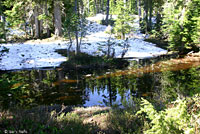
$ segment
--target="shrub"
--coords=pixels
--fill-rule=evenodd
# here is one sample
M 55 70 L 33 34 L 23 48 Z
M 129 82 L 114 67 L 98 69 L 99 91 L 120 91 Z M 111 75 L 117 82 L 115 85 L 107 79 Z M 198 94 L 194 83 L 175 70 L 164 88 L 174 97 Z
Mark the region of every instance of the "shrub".
M 200 100 L 199 95 L 195 97 L 190 99 L 181 99 L 183 100 L 178 99 L 178 100 L 170 104 L 169 107 L 164 110 L 160 111 L 157 111 L 152 104 L 147 101 L 148 100 L 143 99 L 140 111 L 137 112 L 137 115 L 142 115 L 146 117 L 144 118 L 150 119 L 150 129 L 147 130 L 143 133 L 150 134 L 178 134 L 183 133 L 192 134 L 200 132 L 199 124 L 200 116 L 200 110 L 199 112 L 200 107 L 199 100 Z M 193 104 L 193 106 L 190 105 Z

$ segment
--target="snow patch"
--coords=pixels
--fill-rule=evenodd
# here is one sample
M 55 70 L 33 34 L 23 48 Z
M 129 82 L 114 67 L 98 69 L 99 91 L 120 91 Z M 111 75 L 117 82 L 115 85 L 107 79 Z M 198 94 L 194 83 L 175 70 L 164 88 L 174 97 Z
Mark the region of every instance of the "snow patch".
M 135 19 L 135 27 L 136 31 L 132 32 L 131 34 L 127 35 L 128 40 L 119 40 L 114 37 L 114 35 L 109 35 L 106 30 L 111 28 L 110 26 L 108 27 L 95 23 L 97 22 L 91 22 L 98 19 L 101 19 L 106 16 L 99 14 L 93 18 L 88 18 L 89 22 L 88 22 L 86 35 L 83 39 L 81 47 L 81 51 L 87 53 L 91 55 L 105 55 L 108 49 L 108 39 L 111 44 L 111 52 L 114 57 L 121 57 L 123 54 L 125 58 L 128 57 L 152 57 L 167 53 L 167 51 L 162 49 L 155 46 L 155 44 L 149 43 L 144 41 L 145 35 L 140 33 L 139 28 L 138 30 L 139 25 L 139 21 Z M 5 70 L 26 69 L 42 67 L 56 67 L 58 66 L 67 59 L 54 51 L 57 49 L 64 49 L 68 48 L 69 44 L 70 43 L 62 41 L 58 40 L 60 41 L 55 41 L 47 43 L 30 43 L 0 44 L 9 49 L 9 52 L 4 54 L 1 58 L 0 63 L 0 70 Z M 71 50 L 75 50 L 75 44 L 73 44 Z M 124 47 L 124 44 L 126 44 L 130 47 Z M 4 48 L 0 47 L 0 50 Z M 124 54 L 126 50 L 127 52 Z M 21 33 L 16 33 L 19 34 Z
M 64 57 L 59 54 L 58 54 L 55 52 L 56 48 L 66 48 L 66 46 L 62 47 L 64 46 L 57 45 L 53 43 L 41 44 L 29 44 L 23 43 L 25 44 L 5 44 L 1 45 L 4 46 L 9 49 L 9 52 L 0 58 L 2 58 L 2 60 L 0 62 L 0 70 L 9 70 L 26 69 L 44 67 L 54 67 L 59 66 L 62 62 L 66 61 L 66 57 Z

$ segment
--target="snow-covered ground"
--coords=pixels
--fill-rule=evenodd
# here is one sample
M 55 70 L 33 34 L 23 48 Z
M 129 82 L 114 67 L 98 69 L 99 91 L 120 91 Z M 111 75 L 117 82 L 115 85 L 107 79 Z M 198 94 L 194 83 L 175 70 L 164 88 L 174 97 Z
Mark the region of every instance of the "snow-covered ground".
M 54 51 L 57 49 L 64 49 L 68 47 L 68 42 L 63 41 L 56 41 L 45 43 L 27 43 L 1 44 L 1 46 L 4 46 L 9 49 L 9 52 L 4 54 L 1 58 L 0 63 L 0 70 L 5 70 L 26 69 L 42 67 L 55 67 L 60 65 L 64 61 L 67 59 Z M 145 35 L 141 34 L 138 29 L 139 26 L 137 18 L 136 18 L 134 26 L 135 26 L 136 31 L 132 33 L 127 41 L 115 39 L 114 36 L 111 36 L 110 43 L 112 43 L 111 51 L 115 57 L 120 57 L 124 51 L 123 45 L 124 43 L 128 44 L 127 52 L 125 53 L 124 57 L 151 57 L 167 53 L 167 51 L 157 47 L 154 44 L 146 42 L 144 40 Z M 88 18 L 89 21 L 86 36 L 83 40 L 83 44 L 81 46 L 81 51 L 93 55 L 102 55 L 106 54 L 108 47 L 108 40 L 110 37 L 110 35 L 105 32 L 108 28 L 108 27 L 98 24 L 95 21 L 106 16 L 103 15 L 99 15 L 99 13 L 96 17 Z M 74 45 L 71 49 L 72 50 L 76 49 Z M 1 49 L 4 47 L 0 47 L 0 51 Z
M 153 44 L 148 42 L 145 42 L 144 39 L 146 35 L 145 34 L 141 34 L 139 30 L 139 20 L 138 16 L 132 16 L 135 18 L 133 26 L 135 30 L 136 31 L 134 31 L 128 35 L 127 34 L 128 39 L 126 43 L 125 40 L 119 40 L 115 38 L 113 34 L 111 37 L 110 43 L 111 41 L 112 45 L 113 43 L 111 52 L 114 51 L 115 53 L 115 57 L 121 57 L 123 52 L 123 44 L 125 44 L 125 43 L 129 45 L 128 50 L 125 54 L 124 57 L 141 57 L 141 58 L 157 56 L 162 54 L 166 54 L 168 52 L 167 51 L 157 47 Z M 107 50 L 108 46 L 108 40 L 110 36 L 110 35 L 104 32 L 108 30 L 110 26 L 107 27 L 96 23 L 98 20 L 104 18 L 105 20 L 105 15 L 100 14 L 96 14 L 98 15 L 94 17 L 89 17 L 88 20 L 93 23 L 89 23 L 88 28 L 87 35 L 85 39 L 84 40 L 84 44 L 81 48 L 82 52 L 85 52 L 94 55 L 103 55 L 106 50 Z M 114 19 L 117 16 L 113 16 Z
M 63 47 L 57 43 L 36 44 L 30 44 L 23 43 L 25 44 L 6 44 L 2 45 L 9 49 L 9 51 L 8 53 L 4 53 L 4 56 L 0 57 L 3 59 L 1 60 L 0 61 L 0 70 L 9 70 L 22 69 L 26 69 L 42 67 L 54 67 L 58 66 L 64 61 L 66 61 L 66 57 L 64 57 L 54 51 L 58 48 L 58 49 Z
M 25 35 L 25 32 L 19 29 L 14 29 L 8 28 L 8 32 L 9 30 L 8 34 L 11 36 L 15 36 L 14 35 L 18 36 L 22 36 Z

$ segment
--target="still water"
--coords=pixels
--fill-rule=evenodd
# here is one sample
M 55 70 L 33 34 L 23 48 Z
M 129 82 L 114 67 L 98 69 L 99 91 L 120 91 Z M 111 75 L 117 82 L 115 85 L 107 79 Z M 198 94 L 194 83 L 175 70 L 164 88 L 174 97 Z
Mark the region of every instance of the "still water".
M 164 103 L 168 101 L 174 100 L 178 97 L 192 96 L 193 95 L 200 92 L 200 63 L 199 57 L 191 58 L 190 58 L 167 60 L 169 61 L 163 61 L 150 65 L 142 67 L 133 67 L 126 70 L 115 70 L 103 72 L 99 71 L 95 71 L 89 74 L 85 72 L 81 72 L 78 70 L 67 70 L 60 68 L 45 70 L 30 70 L 1 73 L 0 82 L 0 105 L 6 108 L 16 106 L 28 108 L 40 105 L 50 105 L 59 104 L 81 106 L 91 106 L 98 105 L 102 106 L 121 105 L 127 100 L 135 100 L 142 97 L 145 98 L 150 99 L 159 103 Z

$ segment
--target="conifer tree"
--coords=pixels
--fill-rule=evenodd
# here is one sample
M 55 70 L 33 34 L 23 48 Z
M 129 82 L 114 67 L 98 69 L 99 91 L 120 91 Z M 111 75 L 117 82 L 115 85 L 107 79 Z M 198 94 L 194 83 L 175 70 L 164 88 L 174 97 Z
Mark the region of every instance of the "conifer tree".
M 125 39 L 125 34 L 130 33 L 132 29 L 131 25 L 132 21 L 133 23 L 134 17 L 130 16 L 130 13 L 126 6 L 126 3 L 125 3 L 121 0 L 117 2 L 117 7 L 118 15 L 117 13 L 118 17 L 117 20 L 116 20 L 114 28 L 114 32 L 118 34 L 122 34 L 117 36 L 121 36 L 122 39 Z
M 162 31 L 167 37 L 170 44 L 170 48 L 173 50 L 177 50 L 185 53 L 186 49 L 193 49 L 198 45 L 200 41 L 199 36 L 200 38 L 200 31 L 199 33 L 200 28 L 198 24 L 200 23 L 200 1 L 196 0 L 186 0 L 188 1 L 182 0 L 171 0 L 167 2 L 166 2 L 164 6 L 164 17 L 163 22 Z

